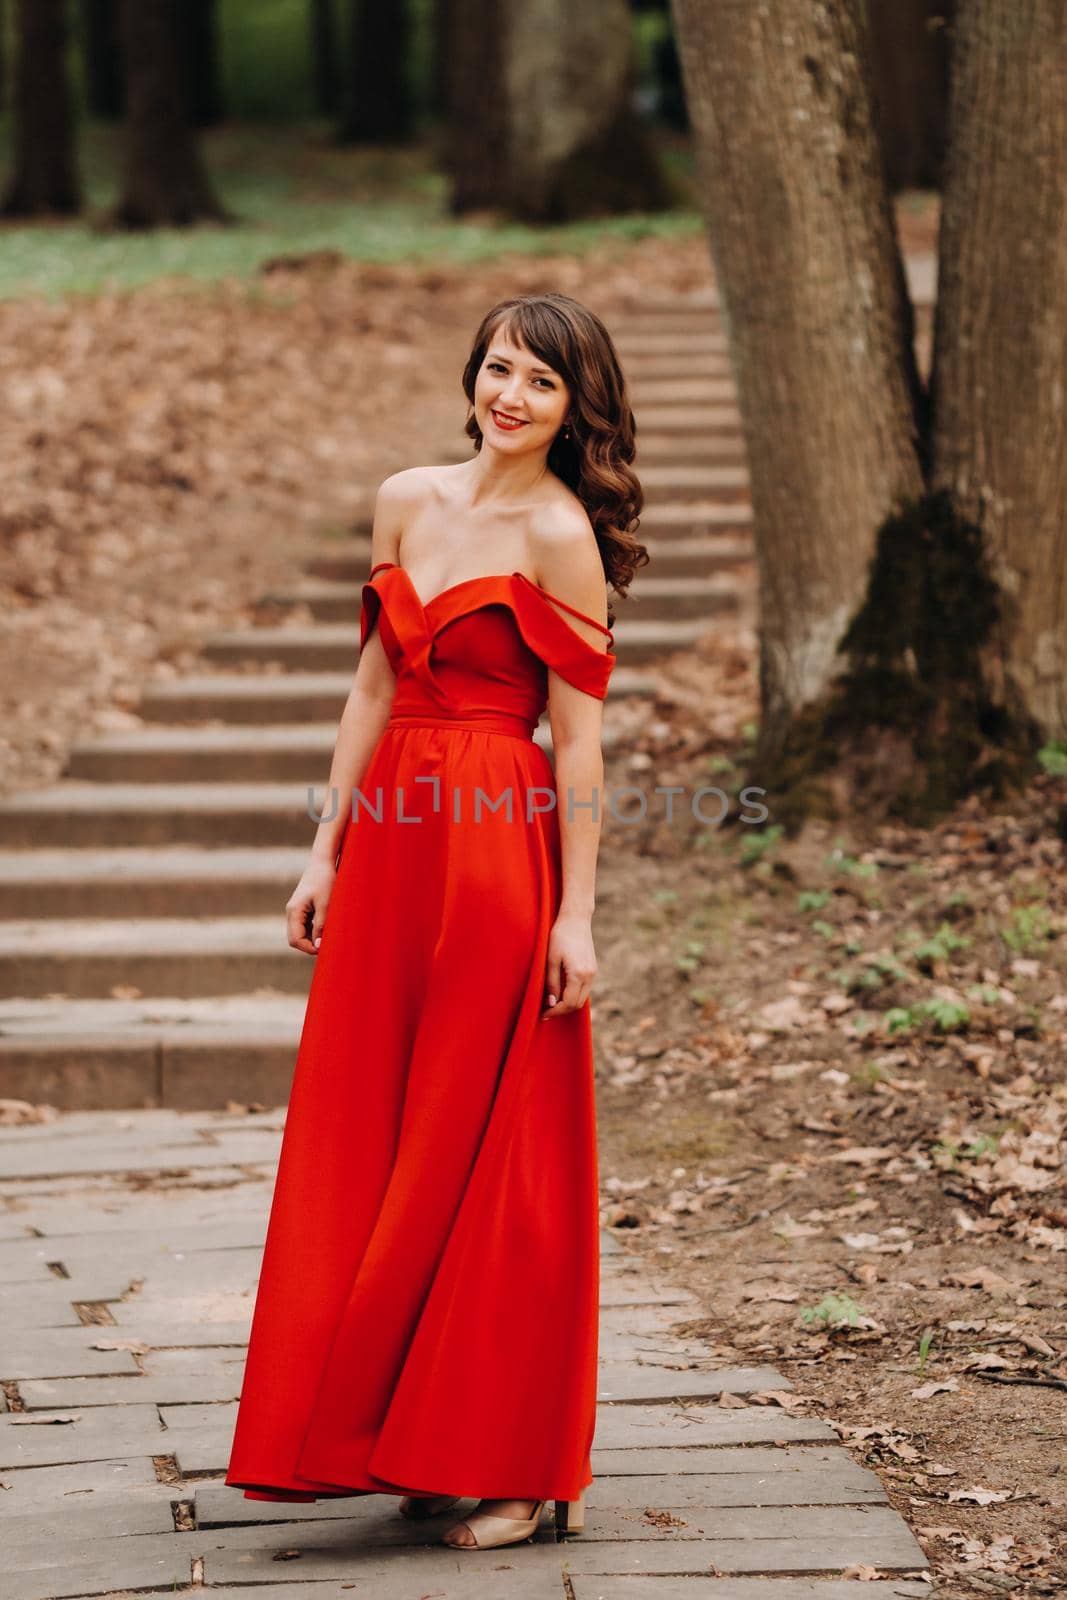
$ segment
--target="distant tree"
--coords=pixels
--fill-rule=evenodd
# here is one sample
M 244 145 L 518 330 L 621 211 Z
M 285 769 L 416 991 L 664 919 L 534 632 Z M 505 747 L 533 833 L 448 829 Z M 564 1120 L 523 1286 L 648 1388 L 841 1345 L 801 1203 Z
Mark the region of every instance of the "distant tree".
M 447 166 L 452 180 L 451 206 L 456 212 L 493 205 L 528 221 L 551 222 L 589 215 L 666 208 L 675 196 L 659 161 L 650 130 L 633 106 L 633 39 L 627 0 L 450 0 Z
M 939 187 L 946 144 L 952 0 L 867 0 L 867 29 L 877 125 L 892 189 Z
M 190 118 L 196 127 L 214 126 L 223 119 L 224 111 L 219 52 L 218 23 L 216 0 L 179 0 L 187 81 Z
M 6 87 L 7 69 L 6 36 L 6 15 L 4 0 L 0 0 L 0 111 L 5 107 L 7 91 Z
M 81 194 L 74 153 L 74 125 L 66 56 L 67 46 L 65 0 L 18 0 L 15 11 L 13 171 L 0 204 L 0 213 L 11 217 L 53 213 L 70 214 L 81 210 Z
M 339 54 L 339 34 L 335 0 L 310 0 L 308 16 L 309 23 L 315 106 L 320 116 L 333 118 L 339 113 L 341 102 L 341 80 Z
M 350 0 L 347 48 L 343 56 L 345 66 L 342 115 L 337 137 L 340 143 L 391 143 L 409 140 L 413 127 L 413 110 L 408 79 L 408 61 L 410 46 L 410 17 L 408 0 Z
M 92 116 L 116 121 L 123 115 L 124 106 L 119 15 L 119 0 L 81 0 L 80 12 L 82 53 L 85 71 L 88 110 Z
M 201 218 L 225 219 L 225 213 L 215 195 L 202 160 L 189 112 L 180 8 L 184 0 L 122 0 L 122 33 L 127 91 L 125 171 L 122 196 L 114 214 L 116 222 L 129 228 L 189 224 Z
M 500 205 L 508 193 L 506 62 L 506 0 L 447 0 L 448 33 L 445 44 L 443 162 L 451 181 L 451 207 L 458 213 Z

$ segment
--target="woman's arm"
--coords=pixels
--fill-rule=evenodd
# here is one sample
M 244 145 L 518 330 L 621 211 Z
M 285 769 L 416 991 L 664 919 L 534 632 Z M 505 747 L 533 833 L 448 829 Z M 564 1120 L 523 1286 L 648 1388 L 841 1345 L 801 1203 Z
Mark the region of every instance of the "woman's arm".
M 597 968 L 591 925 L 595 904 L 595 877 L 605 799 L 602 745 L 602 702 L 549 670 L 548 713 L 552 740 L 561 849 L 562 898 L 549 940 L 544 1016 L 565 1014 L 581 1007 L 588 999 Z M 545 540 L 537 551 L 538 578 L 546 590 L 606 626 L 607 603 L 602 562 L 583 511 L 582 528 L 564 537 Z M 591 625 L 557 609 L 557 613 L 595 649 L 606 649 L 606 636 Z
M 360 653 L 354 679 L 341 716 L 327 784 L 322 821 L 317 823 L 308 864 L 286 906 L 288 941 L 292 947 L 314 955 L 321 936 L 340 851 L 352 810 L 352 792 L 361 782 L 388 718 L 396 687 L 396 678 L 381 640 L 379 628 L 374 627 Z M 372 536 L 371 568 L 383 561 L 397 561 L 402 499 L 392 478 L 383 481 L 376 498 Z

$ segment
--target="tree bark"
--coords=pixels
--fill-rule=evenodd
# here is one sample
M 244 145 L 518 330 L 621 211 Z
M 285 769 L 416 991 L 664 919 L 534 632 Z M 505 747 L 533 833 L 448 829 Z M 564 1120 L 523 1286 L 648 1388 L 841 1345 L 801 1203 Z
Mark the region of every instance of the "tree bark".
M 194 127 L 207 127 L 216 125 L 224 118 L 224 109 L 219 52 L 217 0 L 180 0 L 189 114 Z
M 413 126 L 412 104 L 408 81 L 408 59 L 410 39 L 408 0 L 351 0 L 343 115 L 337 136 L 339 143 L 399 143 L 410 139 Z
M 507 0 L 448 0 L 449 35 L 447 40 L 445 125 L 443 132 L 443 164 L 450 178 L 452 211 L 462 213 L 500 205 L 507 188 L 507 109 L 504 82 L 506 67 L 505 37 Z
M 876 106 L 876 117 L 892 190 L 940 187 L 945 148 L 949 78 L 949 29 L 952 8 L 947 0 L 867 0 L 868 40 Z
M 122 19 L 127 90 L 126 161 L 123 194 L 114 216 L 117 223 L 131 228 L 189 224 L 201 218 L 224 220 L 226 215 L 214 194 L 200 156 L 198 143 L 190 120 L 178 0 L 123 0 Z
M 64 0 L 19 0 L 15 14 L 16 37 L 13 110 L 14 114 L 13 171 L 0 206 L 2 215 L 73 214 L 81 209 L 81 192 L 75 163 L 73 115 L 66 58 L 67 36 Z
M 861 20 L 853 0 L 778 0 L 754 6 L 751 0 L 675 0 L 684 79 L 699 161 L 701 190 L 738 389 L 751 479 L 761 607 L 761 762 L 779 757 L 794 718 L 826 694 L 837 667 L 837 644 L 864 595 L 878 530 L 894 510 L 924 489 L 917 447 L 921 405 L 904 279 L 862 65 Z
M 309 22 L 315 106 L 319 116 L 333 118 L 339 113 L 341 101 L 340 48 L 335 0 L 309 0 Z
M 119 19 L 119 0 L 81 0 L 81 32 L 88 108 L 91 116 L 117 121 L 124 112 L 124 91 L 121 64 L 121 45 Z
M 936 485 L 950 493 L 961 513 L 982 527 L 1004 601 L 993 652 L 1000 697 L 1007 706 L 1021 703 L 1051 738 L 1067 738 L 1067 218 L 1067 10 L 1063 0 L 960 0 L 954 47 L 949 150 L 942 221 L 933 385 L 933 474 Z
M 452 0 L 453 62 L 449 100 L 452 208 L 455 213 L 481 206 L 496 206 L 530 222 L 557 222 L 585 216 L 664 208 L 675 198 L 657 157 L 650 130 L 632 106 L 633 52 L 628 0 L 501 0 L 488 6 Z

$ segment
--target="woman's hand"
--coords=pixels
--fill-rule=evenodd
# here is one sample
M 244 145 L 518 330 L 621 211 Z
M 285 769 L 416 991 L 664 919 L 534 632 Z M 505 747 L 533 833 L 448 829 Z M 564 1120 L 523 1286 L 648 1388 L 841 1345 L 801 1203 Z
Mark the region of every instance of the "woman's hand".
M 593 979 L 598 971 L 589 917 L 564 915 L 558 917 L 551 930 L 548 947 L 546 972 L 545 1007 L 541 1014 L 541 1020 L 577 1011 L 588 1000 Z
M 316 859 L 309 862 L 300 880 L 286 904 L 288 943 L 292 947 L 310 955 L 316 954 L 325 922 L 326 910 L 336 876 L 336 867 L 330 862 Z

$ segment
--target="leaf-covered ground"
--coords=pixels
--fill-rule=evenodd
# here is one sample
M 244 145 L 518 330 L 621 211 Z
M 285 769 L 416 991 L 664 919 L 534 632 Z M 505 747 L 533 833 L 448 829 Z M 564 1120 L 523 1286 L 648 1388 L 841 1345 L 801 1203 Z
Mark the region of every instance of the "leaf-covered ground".
M 1064 1473 L 1067 1466 L 1067 1073 L 1067 780 L 1043 776 L 1017 804 L 994 815 L 971 803 L 933 831 L 812 823 L 794 840 L 744 822 L 736 793 L 756 704 L 753 636 L 746 626 L 718 629 L 701 650 L 666 666 L 662 701 L 630 712 L 624 750 L 608 761 L 607 788 L 646 787 L 651 817 L 638 826 L 606 821 L 599 878 L 595 1018 L 600 1065 L 603 1220 L 701 1298 L 701 1315 L 681 1325 L 705 1337 L 719 1356 L 771 1362 L 797 1385 L 787 1404 L 830 1418 L 860 1459 L 875 1467 L 919 1536 L 944 1595 L 1055 1594 L 1067 1581 Z M 695 820 L 689 798 L 704 785 L 720 786 L 730 805 L 721 828 Z M 655 785 L 681 787 L 673 825 L 651 801 Z M 635 809 L 620 793 L 619 816 Z

